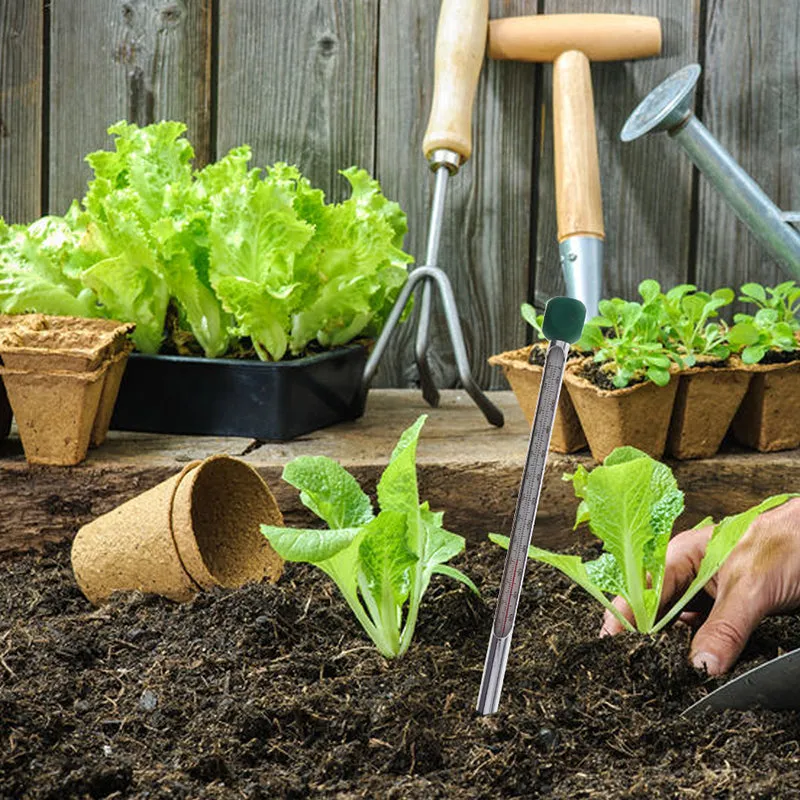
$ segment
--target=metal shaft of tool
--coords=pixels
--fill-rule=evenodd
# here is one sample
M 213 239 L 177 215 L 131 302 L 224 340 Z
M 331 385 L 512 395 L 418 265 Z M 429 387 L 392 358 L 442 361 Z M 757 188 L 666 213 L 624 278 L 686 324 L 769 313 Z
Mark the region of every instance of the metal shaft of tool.
M 440 268 L 423 266 L 413 270 L 397 298 L 384 327 L 366 364 L 362 378 L 362 383 L 365 392 L 373 377 L 393 331 L 397 325 L 407 302 L 419 282 L 424 281 L 423 285 L 431 284 L 437 287 L 441 296 L 460 380 L 470 396 L 483 413 L 489 423 L 502 428 L 505 418 L 500 410 L 486 395 L 480 388 L 471 373 L 465 344 L 460 327 L 455 297 L 448 277 Z
M 669 132 L 671 137 L 681 145 L 693 163 L 709 178 L 737 215 L 766 250 L 796 278 L 800 280 L 800 234 L 789 225 L 784 214 L 697 118 L 692 114 L 680 125 Z
M 415 356 L 423 398 L 433 407 L 437 407 L 439 403 L 439 392 L 435 385 L 428 361 L 428 353 L 432 299 L 431 294 L 432 288 L 426 280 L 422 286 L 418 314 L 418 319 L 415 344 Z M 444 214 L 445 201 L 450 171 L 446 164 L 437 168 L 435 174 L 435 186 L 429 226 L 425 266 L 434 267 L 438 266 L 438 258 Z
M 554 421 L 569 348 L 569 343 L 553 340 L 548 347 L 526 459 L 519 491 L 497 604 L 477 704 L 477 711 L 483 715 L 495 713 L 498 708 L 522 586 L 541 490 Z

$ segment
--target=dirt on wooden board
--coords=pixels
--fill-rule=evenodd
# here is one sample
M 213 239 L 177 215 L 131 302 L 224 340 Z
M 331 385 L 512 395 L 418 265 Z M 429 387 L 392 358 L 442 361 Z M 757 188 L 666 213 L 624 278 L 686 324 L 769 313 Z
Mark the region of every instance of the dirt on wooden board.
M 695 671 L 686 661 L 690 630 L 678 625 L 653 638 L 631 634 L 599 639 L 600 612 L 594 601 L 548 566 L 532 564 L 527 575 L 499 714 L 481 718 L 474 711 L 504 553 L 489 542 L 472 547 L 453 563 L 476 579 L 483 600 L 444 577 L 435 576 L 424 602 L 414 643 L 406 657 L 388 662 L 371 647 L 329 578 L 309 566 L 289 565 L 280 582 L 206 594 L 184 605 L 134 593 L 115 597 L 109 605 L 95 610 L 81 595 L 72 577 L 66 544 L 0 563 L 0 797 L 14 800 L 88 798 L 231 798 L 564 798 L 800 798 L 800 718 L 792 712 L 727 711 L 682 718 L 681 711 L 722 682 Z M 753 637 L 737 669 L 741 671 L 799 644 L 800 617 L 766 619 Z

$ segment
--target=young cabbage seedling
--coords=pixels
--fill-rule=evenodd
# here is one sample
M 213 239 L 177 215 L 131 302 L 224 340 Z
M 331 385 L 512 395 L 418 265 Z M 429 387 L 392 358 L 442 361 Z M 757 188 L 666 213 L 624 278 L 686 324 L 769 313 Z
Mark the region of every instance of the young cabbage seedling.
M 675 521 L 683 509 L 683 494 L 678 488 L 670 468 L 632 447 L 620 447 L 613 451 L 602 464 L 590 472 L 579 466 L 575 473 L 563 477 L 573 483 L 576 496 L 581 499 L 577 512 L 575 527 L 588 522 L 591 532 L 602 541 L 604 553 L 595 561 L 583 562 L 579 556 L 554 553 L 532 546 L 527 551 L 530 558 L 552 565 L 572 579 L 614 614 L 625 629 L 654 634 L 676 617 L 686 605 L 716 573 L 758 514 L 780 505 L 796 495 L 785 494 L 771 497 L 747 511 L 724 519 L 716 525 L 695 578 L 678 601 L 668 609 L 659 609 L 665 570 L 667 546 Z M 635 627 L 626 620 L 612 603 L 609 595 L 621 595 L 634 613 Z M 490 533 L 490 539 L 503 547 L 508 547 L 508 537 Z M 699 525 L 713 524 L 708 518 Z
M 661 314 L 658 299 L 661 288 L 655 280 L 642 281 L 639 288 L 644 303 L 629 302 L 619 298 L 601 301 L 599 305 L 600 314 L 591 321 L 596 330 L 605 329 L 605 335 L 590 341 L 597 351 L 594 360 L 603 364 L 603 368 L 608 371 L 615 388 L 624 388 L 637 378 L 643 378 L 663 387 L 669 382 L 672 356 L 661 340 Z
M 260 529 L 277 553 L 286 560 L 314 564 L 332 578 L 361 625 L 383 655 L 390 658 L 402 655 L 408 648 L 412 639 L 422 599 L 433 574 L 442 574 L 464 583 L 477 594 L 478 590 L 468 577 L 445 563 L 464 550 L 464 538 L 442 528 L 443 514 L 431 511 L 427 502 L 420 504 L 416 473 L 416 451 L 419 434 L 427 416 L 423 415 L 401 436 L 376 488 L 380 513 L 375 517 L 370 499 L 362 490 L 353 476 L 338 463 L 326 457 L 300 457 L 287 464 L 283 473 L 284 480 L 299 489 L 301 501 L 328 525 L 329 530 L 294 529 L 262 525 Z
M 741 352 L 741 359 L 746 364 L 753 364 L 761 362 L 769 351 L 792 351 L 800 348 L 791 324 L 781 319 L 780 312 L 773 308 L 762 308 L 753 316 L 745 314 L 735 314 L 734 319 L 735 323 L 728 333 L 728 341 L 735 352 Z
M 793 330 L 800 330 L 800 288 L 794 281 L 788 281 L 771 288 L 762 286 L 756 283 L 747 283 L 740 287 L 741 295 L 739 301 L 755 304 L 760 309 L 771 309 L 777 312 L 777 322 L 789 324 Z
M 664 318 L 664 328 L 667 339 L 667 346 L 677 349 L 677 354 L 685 366 L 694 366 L 698 356 L 706 356 L 716 359 L 727 359 L 730 354 L 730 348 L 726 341 L 727 327 L 724 323 L 709 322 L 712 318 L 717 317 L 719 309 L 731 304 L 734 298 L 733 289 L 721 288 L 710 294 L 700 291 L 692 284 L 682 284 L 671 289 L 661 296 Z

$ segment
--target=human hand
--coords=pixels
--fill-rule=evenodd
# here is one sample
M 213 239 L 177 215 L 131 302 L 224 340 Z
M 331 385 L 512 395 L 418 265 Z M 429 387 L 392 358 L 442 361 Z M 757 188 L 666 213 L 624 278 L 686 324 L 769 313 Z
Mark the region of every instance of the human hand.
M 766 616 L 800 607 L 800 497 L 760 515 L 753 522 L 714 577 L 707 583 L 704 590 L 715 601 L 707 617 L 697 612 L 684 612 L 678 619 L 698 628 L 692 642 L 690 658 L 696 668 L 705 668 L 711 676 L 725 673 L 732 667 L 758 623 Z M 709 526 L 677 534 L 669 543 L 661 599 L 661 607 L 668 605 L 685 591 L 697 573 L 713 528 Z M 624 626 L 606 610 L 600 636 L 613 635 L 622 631 Z M 633 615 L 626 601 L 617 596 L 613 603 L 629 621 L 633 622 Z

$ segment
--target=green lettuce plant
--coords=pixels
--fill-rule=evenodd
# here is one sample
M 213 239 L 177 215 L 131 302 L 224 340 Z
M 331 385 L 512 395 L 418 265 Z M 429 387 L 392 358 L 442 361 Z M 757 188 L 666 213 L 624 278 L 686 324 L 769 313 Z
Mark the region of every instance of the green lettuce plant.
M 800 330 L 800 288 L 794 281 L 787 281 L 772 287 L 764 287 L 757 283 L 748 283 L 741 286 L 738 301 L 755 304 L 759 309 L 770 309 L 777 312 L 776 322 L 789 324 L 793 330 Z
M 377 486 L 379 512 L 376 516 L 370 500 L 352 476 L 336 462 L 326 457 L 299 457 L 286 465 L 282 478 L 299 490 L 302 503 L 328 525 L 328 529 L 294 529 L 262 525 L 262 532 L 276 552 L 287 561 L 310 563 L 322 570 L 334 581 L 359 622 L 382 654 L 388 658 L 403 655 L 411 643 L 422 599 L 433 575 L 442 574 L 461 582 L 477 593 L 477 589 L 469 578 L 446 563 L 464 549 L 464 539 L 442 528 L 443 514 L 431 511 L 427 502 L 420 503 L 416 473 L 416 451 L 420 431 L 426 418 L 424 414 L 402 434 Z
M 795 495 L 785 494 L 771 497 L 743 513 L 728 517 L 716 524 L 695 578 L 681 597 L 670 608 L 662 609 L 661 602 L 667 547 L 675 521 L 683 509 L 683 496 L 669 467 L 633 447 L 620 447 L 613 451 L 601 465 L 591 471 L 579 466 L 575 473 L 563 477 L 573 483 L 575 493 L 581 500 L 577 510 L 575 527 L 587 522 L 592 533 L 602 542 L 603 554 L 594 561 L 583 562 L 580 556 L 555 553 L 531 546 L 528 552 L 529 557 L 555 567 L 576 582 L 613 614 L 626 629 L 655 634 L 676 617 L 686 605 L 717 572 L 750 525 L 759 514 L 782 504 Z M 634 628 L 613 605 L 610 598 L 616 595 L 624 597 L 636 618 Z M 503 547 L 508 547 L 508 537 L 490 533 L 490 539 Z M 714 524 L 708 518 L 699 525 Z
M 675 356 L 664 346 L 661 327 L 660 287 L 656 281 L 648 280 L 641 283 L 638 288 L 644 302 L 628 301 L 618 298 L 599 301 L 599 315 L 592 320 L 587 337 L 588 342 L 595 350 L 594 361 L 602 364 L 616 388 L 624 388 L 636 379 L 641 378 L 663 387 L 670 381 L 670 368 Z
M 407 220 L 399 206 L 383 197 L 378 183 L 355 167 L 341 172 L 351 187 L 351 197 L 333 205 L 293 167 L 279 163 L 265 171 L 247 168 L 251 149 L 241 146 L 199 172 L 192 167 L 194 152 L 181 122 L 162 122 L 144 127 L 121 121 L 108 130 L 114 138 L 114 150 L 90 153 L 86 158 L 94 173 L 85 198 L 63 217 L 48 217 L 29 226 L 8 226 L 0 220 L 0 312 L 27 312 L 112 317 L 137 323 L 133 338 L 140 352 L 158 353 L 168 333 L 177 345 L 191 335 L 209 358 L 226 354 L 248 342 L 263 360 L 279 360 L 288 355 L 298 356 L 319 347 L 333 347 L 380 331 L 407 276 L 406 265 L 413 260 L 402 249 Z
M 800 347 L 795 336 L 795 331 L 790 323 L 782 320 L 779 310 L 772 308 L 762 308 L 753 316 L 745 314 L 737 314 L 733 317 L 735 322 L 728 334 L 728 341 L 735 352 L 740 352 L 742 361 L 746 364 L 755 364 L 763 360 L 769 351 L 783 352 L 796 350 Z
M 731 353 L 727 338 L 727 324 L 710 321 L 718 316 L 720 309 L 731 304 L 734 298 L 733 289 L 722 288 L 710 293 L 699 291 L 693 284 L 681 284 L 660 295 L 663 317 L 663 326 L 667 347 L 675 350 L 677 358 L 681 360 L 684 366 L 691 367 L 697 362 L 698 355 L 718 359 L 727 359 Z

